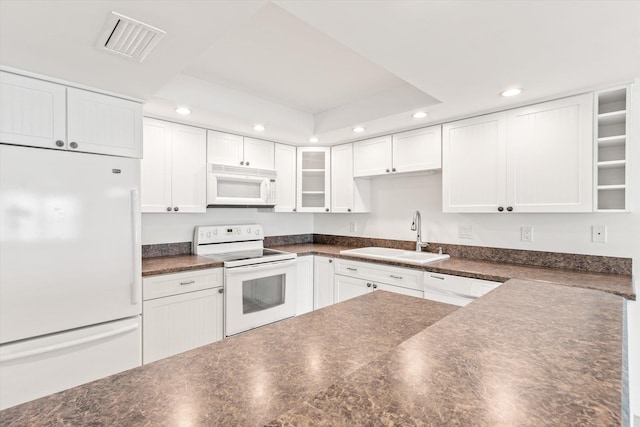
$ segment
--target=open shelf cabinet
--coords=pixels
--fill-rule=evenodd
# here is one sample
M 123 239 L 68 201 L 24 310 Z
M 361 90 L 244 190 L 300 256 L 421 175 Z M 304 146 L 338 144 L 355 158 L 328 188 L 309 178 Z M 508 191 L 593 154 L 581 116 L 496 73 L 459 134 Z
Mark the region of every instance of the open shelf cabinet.
M 624 212 L 629 210 L 629 161 L 628 138 L 631 86 L 623 86 L 597 92 L 594 100 L 595 104 L 594 137 L 595 135 L 594 158 L 594 210 L 601 212 Z

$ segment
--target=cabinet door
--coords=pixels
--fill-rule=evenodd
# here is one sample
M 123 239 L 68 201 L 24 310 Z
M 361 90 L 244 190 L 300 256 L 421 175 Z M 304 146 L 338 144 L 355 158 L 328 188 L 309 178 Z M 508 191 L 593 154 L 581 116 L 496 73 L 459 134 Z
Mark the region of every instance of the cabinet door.
M 143 129 L 144 153 L 141 163 L 141 211 L 149 213 L 158 212 L 164 212 L 172 208 L 171 191 L 171 169 L 172 163 L 171 134 L 171 123 L 153 119 L 145 118 Z
M 194 127 L 172 124 L 172 131 L 172 204 L 174 211 L 187 213 L 206 212 L 206 130 Z
M 382 283 L 375 283 L 375 289 L 380 290 L 392 292 L 404 295 L 416 297 L 420 298 L 424 298 L 424 292 L 418 290 L 406 288 L 398 286 L 390 285 Z
M 336 303 L 360 296 L 373 291 L 373 283 L 362 279 L 339 275 L 335 275 L 335 301 Z
M 314 256 L 314 309 L 318 309 L 327 306 L 334 304 L 334 266 L 333 259 L 319 256 Z
M 207 133 L 207 162 L 209 163 L 236 166 L 244 165 L 243 154 L 243 137 L 241 136 L 208 130 Z
M 497 212 L 500 206 L 504 207 L 506 200 L 506 113 L 501 112 L 445 124 L 443 130 L 442 156 L 443 160 L 443 212 Z
M 345 144 L 343 145 L 331 147 L 331 184 L 332 188 L 331 195 L 331 212 L 352 212 L 354 209 L 354 190 L 353 167 L 353 144 Z
M 274 143 L 272 142 L 261 140 L 245 137 L 244 140 L 244 158 L 245 166 L 262 169 L 274 169 Z
M 142 107 L 140 103 L 75 88 L 67 88 L 67 130 L 70 150 L 137 158 L 142 158 Z
M 276 197 L 277 201 L 274 212 L 291 212 L 296 210 L 296 147 L 280 144 L 275 144 L 274 151 L 275 163 L 274 165 L 277 172 L 276 191 Z
M 363 177 L 379 175 L 383 175 L 391 172 L 392 168 L 392 136 L 385 136 L 381 137 L 360 141 L 354 143 L 354 177 Z
M 301 212 L 330 212 L 331 191 L 330 186 L 330 148 L 318 147 L 313 148 L 297 148 L 297 210 Z
M 586 94 L 507 111 L 507 204 L 512 207 L 514 212 L 592 212 L 592 187 L 593 165 L 592 161 L 593 103 L 592 94 Z
M 144 364 L 217 341 L 223 339 L 223 295 L 220 291 L 222 287 L 145 301 L 143 305 L 143 360 Z
M 412 131 L 405 132 L 393 135 L 393 168 L 395 168 L 395 172 L 408 172 L 432 170 L 441 168 L 441 126 L 437 125 Z
M 65 102 L 66 90 L 64 86 L 39 80 L 0 71 L 0 142 L 21 145 L 49 148 L 66 149 L 66 115 Z M 60 141 L 61 146 L 56 145 L 56 141 Z
M 314 308 L 314 290 L 314 263 L 313 256 L 303 256 L 297 258 L 297 271 L 296 294 L 296 298 L 297 302 L 296 307 L 296 315 L 300 315 L 312 311 Z

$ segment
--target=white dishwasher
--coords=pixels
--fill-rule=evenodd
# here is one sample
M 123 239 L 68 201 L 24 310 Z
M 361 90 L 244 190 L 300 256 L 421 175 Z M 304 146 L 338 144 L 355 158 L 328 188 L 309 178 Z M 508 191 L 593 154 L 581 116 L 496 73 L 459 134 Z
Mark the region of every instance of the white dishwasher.
M 424 272 L 424 298 L 435 301 L 454 305 L 463 306 L 468 304 L 477 298 L 487 293 L 501 285 L 503 283 L 490 281 L 429 272 Z

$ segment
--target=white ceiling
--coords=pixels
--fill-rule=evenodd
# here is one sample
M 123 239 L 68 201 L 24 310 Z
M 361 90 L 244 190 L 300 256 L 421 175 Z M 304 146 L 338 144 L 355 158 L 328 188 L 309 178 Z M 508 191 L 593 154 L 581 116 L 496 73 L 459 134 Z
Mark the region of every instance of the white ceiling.
M 323 145 L 354 140 L 457 118 L 627 81 L 640 76 L 640 1 L 377 1 L 355 0 L 329 1 L 233 1 L 181 0 L 147 1 L 0 0 L 0 64 L 144 99 L 146 114 L 277 141 L 304 144 L 315 133 Z M 101 52 L 94 46 L 107 17 L 112 10 L 165 30 L 168 34 L 141 64 Z M 505 99 L 498 92 L 513 85 L 525 88 L 520 97 Z M 187 119 L 173 112 L 177 104 L 188 104 L 194 111 Z M 410 113 L 422 109 L 429 112 L 427 119 L 413 120 Z M 268 129 L 257 135 L 252 129 L 254 123 L 263 123 Z M 356 136 L 351 130 L 354 125 L 363 125 L 368 130 Z

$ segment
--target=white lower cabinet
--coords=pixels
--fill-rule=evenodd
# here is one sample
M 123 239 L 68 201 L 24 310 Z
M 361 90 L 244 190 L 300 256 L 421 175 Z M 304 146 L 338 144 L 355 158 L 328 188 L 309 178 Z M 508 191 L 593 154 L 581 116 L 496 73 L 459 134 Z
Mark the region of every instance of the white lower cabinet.
M 320 256 L 314 256 L 314 309 L 319 309 L 331 305 L 335 302 L 334 295 L 334 260 L 331 258 Z
M 300 315 L 312 311 L 314 308 L 314 256 L 301 256 L 296 259 L 297 267 L 296 296 L 296 315 Z
M 335 302 L 343 301 L 376 290 L 383 290 L 421 298 L 424 297 L 423 286 L 423 272 L 418 270 L 387 266 L 379 264 L 338 259 L 335 266 Z
M 147 277 L 143 278 L 143 363 L 148 363 L 223 339 L 223 269 L 217 268 Z

